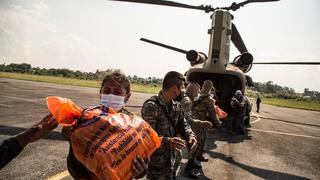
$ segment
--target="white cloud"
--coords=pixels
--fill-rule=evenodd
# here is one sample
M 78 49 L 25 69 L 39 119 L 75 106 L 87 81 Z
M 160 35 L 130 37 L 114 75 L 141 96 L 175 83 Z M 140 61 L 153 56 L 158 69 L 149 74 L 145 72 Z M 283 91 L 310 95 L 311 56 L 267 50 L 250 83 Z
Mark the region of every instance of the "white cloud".
M 29 63 L 35 66 L 48 67 L 54 67 L 80 69 L 90 64 L 90 59 L 95 58 L 96 54 L 95 47 L 90 42 L 85 39 L 80 37 L 73 33 L 61 31 L 55 24 L 48 22 L 48 15 L 50 11 L 47 5 L 41 1 L 28 8 L 18 5 L 11 5 L 9 8 L 0 10 L 0 46 L 4 48 L 0 48 L 0 60 L 9 63 L 13 62 L 20 63 L 24 62 Z M 92 71 L 94 69 L 88 69 L 88 71 Z

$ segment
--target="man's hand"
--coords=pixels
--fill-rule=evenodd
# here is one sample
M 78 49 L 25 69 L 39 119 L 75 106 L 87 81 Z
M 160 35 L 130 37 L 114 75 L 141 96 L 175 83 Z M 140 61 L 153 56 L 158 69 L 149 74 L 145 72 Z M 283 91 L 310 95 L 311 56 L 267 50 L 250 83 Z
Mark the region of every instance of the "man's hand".
M 172 137 L 174 138 L 170 138 L 170 147 L 175 150 L 182 150 L 182 148 L 186 146 L 185 141 L 179 137 Z
M 73 129 L 73 127 L 63 127 L 61 132 L 63 136 L 64 136 L 66 140 L 70 141 L 70 137 L 72 133 Z
M 48 115 L 41 120 L 41 121 L 34 125 L 30 128 L 16 136 L 19 143 L 22 147 L 25 147 L 28 143 L 36 141 L 40 139 L 55 128 L 56 128 L 58 124 L 54 118 L 53 119 L 52 114 L 48 114 Z
M 133 165 L 132 167 L 134 175 L 134 177 L 138 177 L 142 173 L 148 168 L 148 164 L 150 160 L 149 158 L 145 160 L 144 160 L 139 156 L 137 156 L 133 161 Z
M 234 102 L 236 104 L 240 103 L 239 102 L 236 98 L 232 98 L 232 102 Z
M 190 152 L 189 153 L 191 154 L 196 150 L 198 142 L 197 144 L 197 142 L 196 138 L 192 135 L 191 135 L 188 142 L 190 148 Z
M 207 130 L 210 129 L 214 128 L 213 127 L 212 123 L 208 121 L 200 121 L 200 127 Z
M 218 128 L 222 126 L 222 123 L 219 119 L 216 125 L 217 129 Z

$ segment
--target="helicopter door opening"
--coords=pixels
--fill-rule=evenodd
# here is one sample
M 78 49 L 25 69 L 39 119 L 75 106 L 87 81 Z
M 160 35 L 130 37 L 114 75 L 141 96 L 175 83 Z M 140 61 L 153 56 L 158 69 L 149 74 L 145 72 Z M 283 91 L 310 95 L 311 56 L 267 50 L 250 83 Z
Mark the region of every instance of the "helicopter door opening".
M 189 75 L 188 80 L 190 82 L 197 82 L 201 87 L 205 80 L 211 80 L 216 90 L 217 99 L 216 100 L 216 104 L 229 114 L 231 112 L 231 108 L 230 103 L 232 97 L 233 97 L 236 90 L 241 90 L 242 88 L 241 81 L 238 76 L 227 74 L 208 73 L 198 72 L 194 72 Z

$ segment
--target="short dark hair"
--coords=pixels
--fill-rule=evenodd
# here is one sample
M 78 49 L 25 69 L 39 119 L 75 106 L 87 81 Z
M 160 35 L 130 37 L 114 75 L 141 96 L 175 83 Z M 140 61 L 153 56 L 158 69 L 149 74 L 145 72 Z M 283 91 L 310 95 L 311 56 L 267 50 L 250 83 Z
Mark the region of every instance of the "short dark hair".
M 186 81 L 185 77 L 180 73 L 175 71 L 172 71 L 168 72 L 165 76 L 163 80 L 162 87 L 162 89 L 166 90 L 170 88 L 175 85 L 179 86 L 178 87 L 184 84 Z
M 112 70 L 106 74 L 103 80 L 101 85 L 100 92 L 106 82 L 112 81 L 116 83 L 125 88 L 127 95 L 130 91 L 130 87 L 131 85 L 129 80 L 125 74 L 118 69 L 114 70 Z

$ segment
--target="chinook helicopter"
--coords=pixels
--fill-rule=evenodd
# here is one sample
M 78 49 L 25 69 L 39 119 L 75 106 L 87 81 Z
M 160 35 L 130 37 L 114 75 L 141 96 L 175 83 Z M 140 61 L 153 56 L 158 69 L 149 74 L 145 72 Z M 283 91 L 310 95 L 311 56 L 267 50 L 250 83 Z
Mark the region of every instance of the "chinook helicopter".
M 186 55 L 186 59 L 189 61 L 191 66 L 185 74 L 188 82 L 196 82 L 202 85 L 205 80 L 211 80 L 213 83 L 219 100 L 218 102 L 220 107 L 227 112 L 231 112 L 230 102 L 236 90 L 241 90 L 244 94 L 246 85 L 253 86 L 252 78 L 244 74 L 251 70 L 253 64 L 274 64 L 309 65 L 319 65 L 320 62 L 261 62 L 257 63 L 253 62 L 253 56 L 248 51 L 236 27 L 232 21 L 234 17 L 229 11 L 235 11 L 248 3 L 274 2 L 280 0 L 248 0 L 238 3 L 233 3 L 228 7 L 219 7 L 215 8 L 209 5 L 205 5 L 195 6 L 172 1 L 156 0 L 111 0 L 114 1 L 150 4 L 192 9 L 205 11 L 207 13 L 212 13 L 211 16 L 212 23 L 208 33 L 210 36 L 209 49 L 208 56 L 204 53 L 193 50 L 188 51 L 175 47 L 144 38 L 140 38 L 141 41 L 182 53 Z M 230 42 L 231 40 L 240 53 L 240 55 L 236 56 L 232 62 L 229 62 L 230 46 Z

